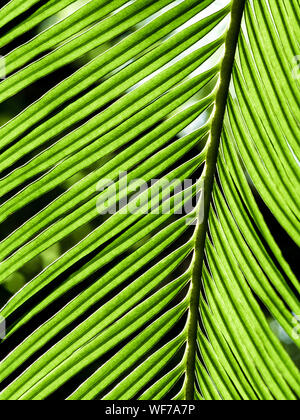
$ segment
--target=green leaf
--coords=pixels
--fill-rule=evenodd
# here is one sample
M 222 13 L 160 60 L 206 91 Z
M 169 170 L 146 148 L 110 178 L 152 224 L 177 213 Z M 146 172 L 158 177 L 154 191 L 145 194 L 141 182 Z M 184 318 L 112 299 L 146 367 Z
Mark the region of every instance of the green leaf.
M 90 0 L 28 1 L 10 0 L 0 10 L 0 45 L 4 52 L 5 78 L 0 83 L 0 151 L 0 235 L 0 320 L 5 319 L 6 331 L 1 343 L 0 400 L 34 400 L 55 399 L 78 400 L 296 400 L 300 398 L 299 353 L 300 288 L 294 255 L 299 252 L 300 184 L 299 112 L 300 88 L 298 74 L 300 5 L 294 1 L 240 0 Z

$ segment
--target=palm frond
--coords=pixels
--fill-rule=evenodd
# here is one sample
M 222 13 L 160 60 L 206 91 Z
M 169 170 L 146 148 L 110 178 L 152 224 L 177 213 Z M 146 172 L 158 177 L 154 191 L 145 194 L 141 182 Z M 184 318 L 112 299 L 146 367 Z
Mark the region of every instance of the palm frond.
M 299 281 L 288 260 L 288 250 L 281 247 L 266 216 L 266 210 L 295 247 L 300 246 L 299 223 L 299 102 L 300 96 L 299 81 L 294 76 L 292 58 L 299 54 L 299 4 L 293 1 L 243 0 L 222 1 L 200 0 L 92 0 L 79 3 L 69 0 L 40 2 L 12 0 L 0 10 L 1 26 L 5 31 L 0 43 L 5 50 L 6 77 L 0 84 L 0 103 L 5 106 L 26 91 L 72 65 L 75 69 L 0 127 L 0 222 L 3 227 L 20 218 L 0 241 L 0 284 L 6 288 L 15 276 L 58 244 L 68 244 L 63 251 L 31 276 L 6 302 L 0 313 L 7 323 L 6 338 L 1 342 L 0 383 L 2 400 L 36 400 L 59 397 L 72 400 L 184 399 L 207 400 L 294 400 L 300 397 L 299 370 L 270 325 L 271 318 L 283 329 L 290 342 L 299 347 L 294 321 L 300 313 Z M 55 22 L 31 38 L 31 31 L 50 17 Z M 25 36 L 29 38 L 12 50 L 9 45 Z M 115 194 L 109 197 L 107 180 L 114 184 Z M 194 182 L 182 188 L 186 179 Z M 173 181 L 173 196 L 168 188 Z M 126 174 L 126 185 L 120 174 Z M 128 184 L 131 198 L 128 203 Z

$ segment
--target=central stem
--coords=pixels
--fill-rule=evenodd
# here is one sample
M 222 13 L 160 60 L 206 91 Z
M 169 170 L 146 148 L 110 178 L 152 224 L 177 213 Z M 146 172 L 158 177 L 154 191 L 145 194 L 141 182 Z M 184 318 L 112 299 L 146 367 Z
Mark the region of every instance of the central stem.
M 231 19 L 225 43 L 225 52 L 220 72 L 220 79 L 218 91 L 216 96 L 215 109 L 212 124 L 210 139 L 207 151 L 207 155 L 204 176 L 204 218 L 202 224 L 198 223 L 197 229 L 195 235 L 195 253 L 190 294 L 190 309 L 188 325 L 187 370 L 185 389 L 185 396 L 187 400 L 193 400 L 195 396 L 195 369 L 197 345 L 197 332 L 199 316 L 199 304 L 201 289 L 201 280 L 205 251 L 205 244 L 208 227 L 208 220 L 217 163 L 218 153 L 223 126 L 231 78 L 241 25 L 246 0 L 232 0 Z

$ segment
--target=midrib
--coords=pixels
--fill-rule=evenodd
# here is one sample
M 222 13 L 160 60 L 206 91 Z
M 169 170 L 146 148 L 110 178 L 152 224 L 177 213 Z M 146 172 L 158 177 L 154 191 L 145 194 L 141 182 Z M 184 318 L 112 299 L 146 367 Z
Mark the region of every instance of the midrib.
M 231 19 L 226 37 L 225 46 L 225 52 L 222 63 L 220 73 L 220 78 L 218 90 L 216 97 L 214 115 L 212 121 L 212 125 L 207 153 L 206 163 L 204 175 L 204 216 L 202 224 L 198 224 L 195 235 L 195 251 L 192 274 L 192 282 L 190 292 L 190 297 L 186 359 L 187 361 L 185 391 L 185 400 L 193 400 L 195 393 L 195 366 L 197 346 L 197 333 L 199 310 L 199 303 L 201 288 L 201 277 L 205 252 L 205 244 L 208 227 L 208 218 L 217 163 L 218 153 L 223 126 L 232 72 L 241 26 L 246 0 L 232 0 Z

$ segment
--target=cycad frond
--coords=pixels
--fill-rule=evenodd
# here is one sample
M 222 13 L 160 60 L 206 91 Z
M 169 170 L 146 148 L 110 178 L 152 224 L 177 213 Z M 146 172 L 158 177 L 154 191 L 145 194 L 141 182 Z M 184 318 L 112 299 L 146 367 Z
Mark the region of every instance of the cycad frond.
M 299 80 L 295 75 L 295 62 L 299 48 L 299 4 L 293 1 L 233 0 L 229 2 L 209 0 L 133 0 L 48 1 L 41 6 L 38 1 L 11 0 L 0 12 L 5 33 L 0 39 L 0 46 L 9 50 L 4 58 L 6 77 L 0 84 L 0 101 L 5 105 L 26 89 L 74 63 L 78 68 L 0 128 L 0 165 L 3 176 L 0 180 L 0 222 L 4 227 L 13 218 L 21 217 L 0 243 L 0 284 L 7 286 L 14 276 L 57 244 L 69 243 L 65 249 L 32 276 L 6 303 L 0 313 L 7 325 L 0 371 L 1 399 L 28 400 L 62 397 L 69 399 L 157 399 L 294 400 L 300 397 L 299 371 L 268 322 L 266 314 L 270 314 L 298 347 L 299 283 L 262 210 L 265 206 L 296 247 L 300 245 L 299 224 Z M 12 40 L 21 38 L 46 19 L 68 9 L 68 15 L 13 50 L 9 49 Z

